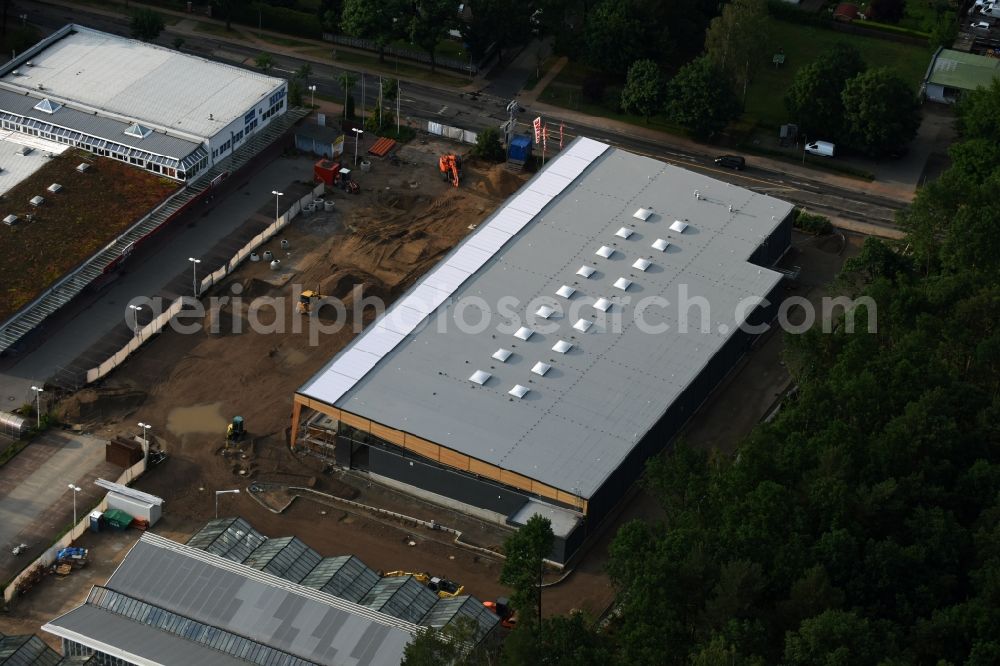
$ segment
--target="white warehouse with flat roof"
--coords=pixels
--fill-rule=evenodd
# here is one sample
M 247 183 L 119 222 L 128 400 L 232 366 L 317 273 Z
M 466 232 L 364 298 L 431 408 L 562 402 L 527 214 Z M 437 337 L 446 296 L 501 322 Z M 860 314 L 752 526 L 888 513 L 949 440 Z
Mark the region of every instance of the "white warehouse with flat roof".
M 0 68 L 0 121 L 4 130 L 41 137 L 130 163 L 180 181 L 189 181 L 228 155 L 287 108 L 287 83 L 282 79 L 215 62 L 169 49 L 71 24 L 54 33 Z
M 292 444 L 417 494 L 518 525 L 535 513 L 547 514 L 559 527 L 553 559 L 565 562 L 620 501 L 648 458 L 662 450 L 758 336 L 756 326 L 774 318 L 784 273 L 771 269 L 789 247 L 792 206 L 786 202 L 581 137 L 555 158 L 294 395 Z M 303 407 L 323 415 L 308 421 L 304 437 L 297 436 Z M 485 304 L 484 317 L 470 306 Z

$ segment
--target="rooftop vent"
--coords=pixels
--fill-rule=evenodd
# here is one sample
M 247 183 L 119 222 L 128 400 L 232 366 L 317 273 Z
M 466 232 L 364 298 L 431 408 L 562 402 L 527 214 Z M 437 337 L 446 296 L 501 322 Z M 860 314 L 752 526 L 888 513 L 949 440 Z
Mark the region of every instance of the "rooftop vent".
M 45 90 L 44 84 L 40 83 L 38 84 L 37 85 L 37 89 L 40 90 Z
M 538 309 L 535 314 L 543 318 L 548 319 L 555 311 L 553 308 L 546 305 L 541 305 Z
M 623 291 L 627 291 L 631 285 L 633 281 L 623 277 L 619 277 L 616 281 L 613 286 Z
M 507 359 L 512 355 L 511 351 L 504 348 L 500 348 L 492 354 L 492 358 L 493 358 L 501 362 L 506 362 Z
M 607 246 L 602 246 L 594 253 L 604 258 L 610 258 L 614 253 L 614 249 Z
M 29 61 L 25 63 L 27 67 L 33 67 L 34 65 L 35 64 L 31 61 Z
M 651 262 L 643 258 L 638 258 L 631 266 L 641 271 L 646 271 L 651 264 Z
M 575 288 L 566 285 L 562 285 L 556 292 L 557 295 L 563 298 L 570 299 L 575 292 Z
M 37 207 L 43 204 L 45 200 L 42 196 L 33 196 L 29 201 L 30 204 Z
M 520 339 L 525 341 L 529 339 L 533 334 L 533 330 L 527 327 L 522 327 L 517 330 L 514 334 L 514 336 Z
M 151 129 L 134 122 L 124 132 L 124 134 L 141 140 L 153 132 Z
M 590 278 L 596 270 L 588 265 L 583 265 L 577 270 L 576 274 L 581 276 L 585 278 Z
M 679 233 L 683 233 L 689 225 L 685 222 L 679 220 L 675 220 L 670 226 L 670 229 L 674 231 Z
M 18 70 L 16 69 L 11 72 L 13 76 L 18 77 L 22 76 L 21 72 Z
M 582 318 L 577 320 L 573 327 L 573 328 L 577 330 L 585 333 L 590 329 L 594 322 Z
M 532 367 L 531 372 L 540 376 L 544 376 L 552 368 L 549 364 L 542 362 L 538 362 Z
M 601 297 L 595 302 L 593 307 L 603 312 L 607 312 L 610 308 L 612 306 L 612 302 L 607 298 Z
M 568 352 L 573 348 L 572 344 L 568 342 L 563 340 L 559 340 L 552 348 L 553 351 L 564 354 Z
M 634 218 L 644 221 L 648 220 L 653 213 L 653 211 L 649 209 L 645 208 L 639 208 L 633 215 Z
M 3 220 L 4 224 L 8 226 L 12 226 L 18 222 L 18 216 L 13 214 L 8 214 Z
M 469 377 L 469 381 L 473 382 L 480 385 L 484 385 L 492 376 L 491 373 L 480 370 L 478 370 Z
M 519 399 L 523 398 L 530 390 L 529 388 L 519 384 L 517 384 L 507 393 Z
M 59 110 L 62 105 L 45 98 L 40 101 L 33 107 L 34 109 L 48 114 L 52 114 Z M 41 85 L 38 86 L 41 90 Z
M 46 189 L 50 193 L 57 193 L 63 189 L 61 185 L 57 183 L 53 183 Z
M 89 170 L 91 166 L 87 163 L 80 163 L 76 168 L 77 172 L 83 173 Z
M 33 148 L 26 146 L 21 146 L 16 152 L 17 155 L 24 156 L 28 155 L 33 152 Z
M 634 232 L 630 229 L 626 227 L 622 227 L 614 234 L 617 236 L 626 239 L 630 237 Z
M 657 239 L 651 246 L 652 248 L 662 252 L 666 250 L 669 245 L 669 242 L 663 239 Z

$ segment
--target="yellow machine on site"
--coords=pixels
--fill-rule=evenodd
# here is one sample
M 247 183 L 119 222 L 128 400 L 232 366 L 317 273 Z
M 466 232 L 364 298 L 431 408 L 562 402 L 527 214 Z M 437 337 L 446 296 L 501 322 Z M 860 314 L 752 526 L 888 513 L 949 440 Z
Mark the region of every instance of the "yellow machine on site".
M 446 598 L 458 596 L 464 591 L 464 586 L 452 581 L 420 572 L 393 571 L 384 574 L 384 577 L 400 577 L 411 576 L 437 594 L 439 598 Z
M 306 290 L 301 292 L 297 306 L 297 312 L 301 314 L 310 314 L 312 311 L 312 303 L 314 299 L 324 298 L 323 297 L 318 290 Z

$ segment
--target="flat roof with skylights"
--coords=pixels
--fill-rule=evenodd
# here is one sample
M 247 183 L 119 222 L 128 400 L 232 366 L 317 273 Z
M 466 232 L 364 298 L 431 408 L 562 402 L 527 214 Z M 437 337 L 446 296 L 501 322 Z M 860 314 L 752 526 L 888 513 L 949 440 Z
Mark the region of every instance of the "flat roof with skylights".
M 759 249 L 773 247 L 780 256 L 789 240 L 769 240 L 788 227 L 791 204 L 583 137 L 573 142 L 360 336 L 298 390 L 296 411 L 308 406 L 442 464 L 582 508 L 727 342 L 754 308 L 740 309 L 744 299 L 767 297 L 779 284 L 783 275 L 748 261 Z M 454 306 L 468 295 L 488 302 L 495 319 L 472 332 L 456 323 Z M 678 288 L 683 284 L 689 298 L 704 298 L 711 306 L 710 327 L 701 331 L 698 309 L 687 333 L 679 333 Z M 514 297 L 518 322 L 498 317 L 497 302 Z M 667 300 L 668 305 L 646 304 L 639 325 L 637 307 L 648 296 Z
M 75 25 L 65 36 L 30 57 L 30 64 L 5 73 L 0 79 L 5 87 L 41 98 L 40 103 L 59 107 L 64 100 L 97 111 L 148 125 L 207 140 L 239 117 L 250 107 L 283 85 L 282 80 L 256 72 L 212 61 L 178 51 Z M 142 128 L 132 133 L 152 130 Z

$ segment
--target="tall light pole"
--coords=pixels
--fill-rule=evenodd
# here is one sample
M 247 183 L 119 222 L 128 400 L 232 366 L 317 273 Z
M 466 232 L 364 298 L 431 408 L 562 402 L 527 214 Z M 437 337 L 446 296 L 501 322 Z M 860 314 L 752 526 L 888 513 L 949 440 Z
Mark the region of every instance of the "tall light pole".
M 138 321 L 138 314 L 142 307 L 134 304 L 129 304 L 129 309 L 133 310 L 133 318 L 134 322 L 133 326 L 134 334 L 140 337 L 141 342 L 140 327 Z
M 75 528 L 77 521 L 77 514 L 76 497 L 77 493 L 83 489 L 71 483 L 67 487 L 72 491 L 73 499 L 73 528 Z
M 307 87 L 311 94 L 311 98 L 310 96 L 311 101 L 310 106 L 313 107 L 314 105 L 314 97 L 317 87 L 316 85 L 311 85 Z
M 218 519 L 218 499 L 219 495 L 226 494 L 239 494 L 241 490 L 237 489 L 232 489 L 230 490 L 225 490 L 215 491 L 215 518 Z
M 139 421 L 138 426 L 142 428 L 143 448 L 144 456 L 148 456 L 148 451 L 147 432 L 151 427 L 151 425 Z
M 33 385 L 31 388 L 36 394 L 36 429 L 40 429 L 40 394 L 45 391 L 42 387 L 38 387 Z
M 200 259 L 189 257 L 189 261 L 192 263 L 193 273 L 193 292 L 196 299 L 199 295 L 199 291 L 197 281 L 197 265 L 202 262 Z
M 357 168 L 358 156 L 358 139 L 360 135 L 364 133 L 364 131 L 356 128 L 352 128 L 352 130 L 355 134 L 355 157 L 354 164 Z
M 277 225 L 279 218 L 279 204 L 280 198 L 284 194 L 281 192 L 276 190 L 272 190 L 272 194 L 276 197 L 275 222 Z

